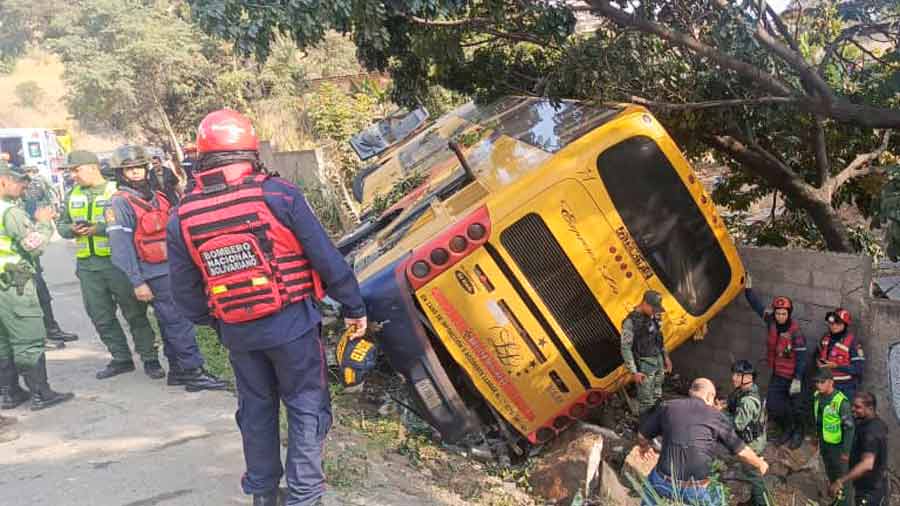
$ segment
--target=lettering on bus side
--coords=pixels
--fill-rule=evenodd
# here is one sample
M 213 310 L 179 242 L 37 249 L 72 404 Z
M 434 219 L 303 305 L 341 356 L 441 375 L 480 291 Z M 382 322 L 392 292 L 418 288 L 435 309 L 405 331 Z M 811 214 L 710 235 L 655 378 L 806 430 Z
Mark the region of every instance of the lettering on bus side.
M 566 224 L 569 231 L 575 235 L 576 240 L 584 251 L 591 259 L 594 265 L 598 266 L 599 271 L 613 295 L 618 295 L 619 291 L 616 280 L 608 274 L 607 265 L 599 259 L 597 255 L 577 226 L 577 217 L 566 200 L 560 201 L 560 213 L 561 217 Z
M 443 327 L 449 337 L 463 354 L 474 373 L 490 391 L 492 400 L 500 404 L 497 409 L 506 415 L 511 423 L 516 426 L 519 431 L 523 433 L 527 430 L 515 407 L 510 403 L 506 395 L 502 393 L 500 387 L 493 380 L 472 352 L 464 337 L 456 332 L 453 325 L 448 320 L 432 298 L 423 293 L 418 295 L 423 305 L 434 319 L 436 323 Z
M 653 277 L 654 273 L 642 256 L 638 248 L 633 239 L 623 225 L 623 227 L 616 228 L 616 234 L 634 263 L 645 279 L 649 279 Z

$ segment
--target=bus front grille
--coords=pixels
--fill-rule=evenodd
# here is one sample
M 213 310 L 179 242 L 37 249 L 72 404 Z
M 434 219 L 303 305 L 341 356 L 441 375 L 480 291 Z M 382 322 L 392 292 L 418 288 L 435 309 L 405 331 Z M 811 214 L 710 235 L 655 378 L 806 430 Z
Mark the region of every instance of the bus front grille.
M 500 236 L 501 242 L 529 283 L 537 293 L 595 377 L 602 378 L 611 372 L 622 363 L 620 348 L 620 336 L 617 330 L 544 221 L 539 215 L 533 213 L 525 216 L 502 232 Z

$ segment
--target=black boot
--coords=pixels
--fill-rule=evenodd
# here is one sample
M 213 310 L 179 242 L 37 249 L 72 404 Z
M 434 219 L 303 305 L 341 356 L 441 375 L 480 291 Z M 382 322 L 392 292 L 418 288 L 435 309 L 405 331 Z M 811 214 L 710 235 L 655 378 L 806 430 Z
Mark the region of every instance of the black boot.
M 26 371 L 24 375 L 27 385 L 31 392 L 31 411 L 41 410 L 66 401 L 70 400 L 75 397 L 73 393 L 61 393 L 53 391 L 48 384 L 45 355 L 42 353 L 37 363 Z
M 785 444 L 791 440 L 794 431 L 793 420 L 789 417 L 782 417 L 779 424 L 782 429 L 782 433 L 774 442 L 775 446 L 781 446 Z
M 30 398 L 30 394 L 21 388 L 19 381 L 18 371 L 13 361 L 9 359 L 0 360 L 0 409 L 7 410 L 16 408 Z
M 277 491 L 273 491 L 265 494 L 253 494 L 253 506 L 278 506 L 279 504 L 278 497 L 279 495 Z
M 144 361 L 143 366 L 145 374 L 152 379 L 160 379 L 164 378 L 166 374 L 158 360 L 150 360 L 148 361 Z
M 96 378 L 100 380 L 112 377 L 121 374 L 135 371 L 135 364 L 131 361 L 114 361 L 109 362 L 105 368 L 96 373 Z
M 185 385 L 185 381 L 183 376 L 184 372 L 179 368 L 173 365 L 171 361 L 169 363 L 170 368 L 167 374 L 167 386 L 178 386 Z
M 194 369 L 182 370 L 177 373 L 179 384 L 185 385 L 185 390 L 189 392 L 195 392 L 203 390 L 223 390 L 228 388 L 228 384 L 209 373 L 204 368 L 196 368 Z
M 47 327 L 47 334 L 46 336 L 47 340 L 55 342 L 69 342 L 78 340 L 78 335 L 74 333 L 64 332 L 55 321 L 53 324 Z
M 795 450 L 801 447 L 804 441 L 804 428 L 802 422 L 795 422 L 795 428 L 788 446 L 791 450 Z

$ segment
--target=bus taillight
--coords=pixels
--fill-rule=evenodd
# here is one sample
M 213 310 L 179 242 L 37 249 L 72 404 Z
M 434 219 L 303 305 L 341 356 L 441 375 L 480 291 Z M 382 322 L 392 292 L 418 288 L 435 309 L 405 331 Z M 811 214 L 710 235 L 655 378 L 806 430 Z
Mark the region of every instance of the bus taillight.
M 490 236 L 491 226 L 490 217 L 486 207 L 482 207 L 441 233 L 432 241 L 414 250 L 411 258 L 407 264 L 406 271 L 407 277 L 414 290 L 418 289 L 429 281 L 448 269 L 486 242 Z

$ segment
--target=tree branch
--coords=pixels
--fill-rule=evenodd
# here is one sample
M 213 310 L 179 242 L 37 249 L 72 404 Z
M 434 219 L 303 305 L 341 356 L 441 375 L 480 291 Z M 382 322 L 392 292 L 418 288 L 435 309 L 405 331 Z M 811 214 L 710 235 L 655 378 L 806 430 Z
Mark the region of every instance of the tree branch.
M 497 21 L 490 18 L 475 18 L 459 20 L 431 20 L 403 13 L 402 16 L 406 19 L 416 24 L 427 27 L 438 28 L 464 28 L 471 29 L 501 39 L 517 42 L 526 42 L 542 46 L 556 46 L 549 41 L 539 38 L 525 32 L 505 32 L 489 27 Z
M 794 90 L 788 85 L 777 78 L 753 65 L 744 62 L 725 54 L 689 35 L 671 30 L 659 24 L 639 16 L 635 13 L 629 13 L 612 6 L 609 0 L 583 0 L 591 4 L 596 11 L 618 24 L 627 27 L 635 28 L 641 31 L 656 35 L 665 40 L 679 46 L 685 47 L 702 56 L 710 59 L 722 67 L 733 71 L 751 80 L 761 87 L 777 95 L 785 96 L 794 94 Z
M 814 123 L 813 130 L 813 139 L 818 178 L 818 185 L 820 188 L 826 184 L 831 172 L 831 166 L 827 150 L 827 145 L 824 127 L 824 119 L 818 116 L 813 116 Z
M 662 102 L 654 101 L 641 97 L 633 95 L 629 97 L 629 101 L 657 110 L 698 110 L 702 109 L 734 107 L 748 105 L 793 104 L 798 103 L 798 99 L 791 97 L 782 97 L 770 96 L 746 99 L 727 99 L 698 102 L 678 103 Z
M 854 38 L 879 33 L 888 34 L 887 30 L 895 27 L 898 23 L 881 23 L 873 25 L 857 24 L 849 27 L 843 30 L 825 49 L 824 55 L 819 64 L 818 73 L 823 74 L 834 55 L 843 43 Z
M 882 140 L 880 145 L 875 150 L 868 153 L 857 155 L 854 160 L 845 167 L 840 173 L 829 179 L 822 189 L 824 193 L 823 197 L 827 197 L 829 201 L 835 192 L 850 179 L 870 173 L 871 163 L 877 160 L 889 147 L 892 131 L 887 129 L 882 135 Z

